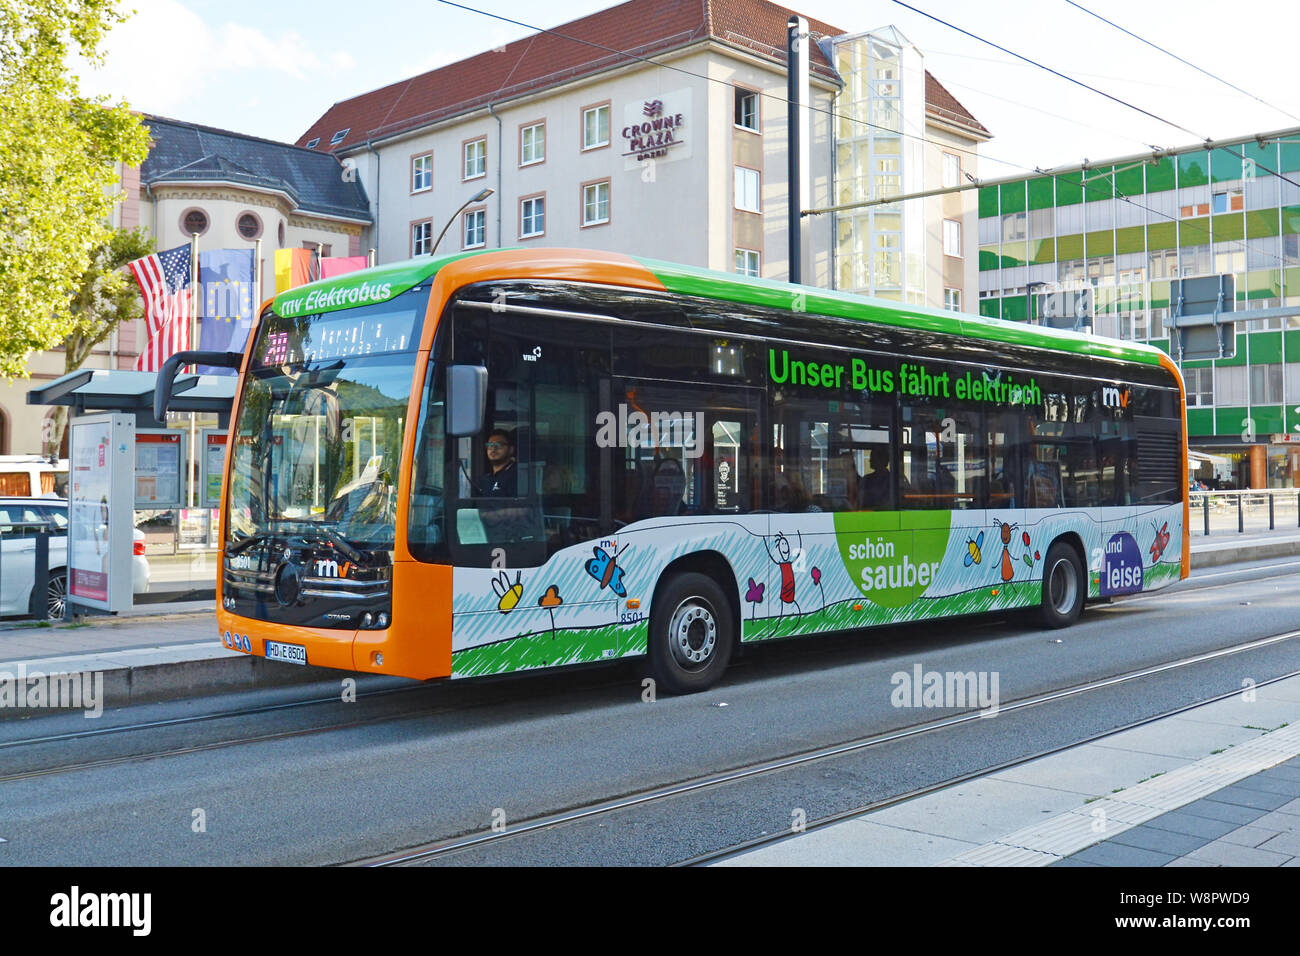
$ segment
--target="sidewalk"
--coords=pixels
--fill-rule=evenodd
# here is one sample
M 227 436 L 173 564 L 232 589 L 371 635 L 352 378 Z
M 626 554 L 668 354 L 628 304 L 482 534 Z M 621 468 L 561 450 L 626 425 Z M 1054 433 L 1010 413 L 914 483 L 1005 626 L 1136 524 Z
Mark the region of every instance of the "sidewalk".
M 27 672 L 51 675 L 101 671 L 105 674 L 106 706 L 113 707 L 180 694 L 200 694 L 281 683 L 292 683 L 335 678 L 338 673 L 313 667 L 268 666 L 265 659 L 228 650 L 220 644 L 215 625 L 215 599 L 194 601 L 142 604 L 120 615 L 87 617 L 79 623 L 42 627 L 23 622 L 0 622 L 0 676 L 17 673 L 20 666 Z M 1300 530 L 1286 530 L 1203 536 L 1193 534 L 1190 542 L 1193 569 L 1300 554 Z M 19 712 L 0 708 L 0 720 Z
M 1258 688 L 1254 702 L 1239 695 L 891 807 L 846 820 L 718 862 L 724 866 L 978 866 L 1300 866 L 1300 677 Z

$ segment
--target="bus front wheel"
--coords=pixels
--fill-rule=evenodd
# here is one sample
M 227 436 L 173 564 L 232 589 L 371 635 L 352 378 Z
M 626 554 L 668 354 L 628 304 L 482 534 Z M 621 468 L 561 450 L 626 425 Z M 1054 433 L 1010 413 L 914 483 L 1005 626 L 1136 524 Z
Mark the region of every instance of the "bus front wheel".
M 1040 619 L 1043 625 L 1050 628 L 1061 628 L 1073 624 L 1081 614 L 1086 595 L 1086 583 L 1081 562 L 1075 549 L 1063 541 L 1056 541 L 1050 548 L 1044 565 Z
M 687 572 L 674 575 L 664 583 L 652 606 L 649 627 L 649 653 L 651 673 L 657 684 L 671 693 L 684 694 L 706 690 L 720 678 L 727 668 L 734 645 L 735 626 L 731 606 L 722 588 L 712 578 L 698 572 Z

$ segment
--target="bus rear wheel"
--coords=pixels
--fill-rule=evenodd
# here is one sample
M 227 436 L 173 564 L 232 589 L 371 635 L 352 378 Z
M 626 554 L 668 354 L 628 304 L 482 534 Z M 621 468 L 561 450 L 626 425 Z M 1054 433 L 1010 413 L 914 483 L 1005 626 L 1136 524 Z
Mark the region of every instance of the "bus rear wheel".
M 1050 547 L 1044 564 L 1040 618 L 1043 625 L 1049 628 L 1061 628 L 1073 624 L 1081 615 L 1086 595 L 1086 587 L 1082 564 L 1075 549 L 1063 541 L 1056 541 Z
M 711 577 L 697 572 L 687 572 L 674 575 L 664 582 L 651 610 L 649 626 L 649 653 L 651 673 L 657 685 L 674 694 L 686 694 L 706 690 L 718 681 L 727 668 L 733 649 L 736 628 L 730 603 L 721 587 Z

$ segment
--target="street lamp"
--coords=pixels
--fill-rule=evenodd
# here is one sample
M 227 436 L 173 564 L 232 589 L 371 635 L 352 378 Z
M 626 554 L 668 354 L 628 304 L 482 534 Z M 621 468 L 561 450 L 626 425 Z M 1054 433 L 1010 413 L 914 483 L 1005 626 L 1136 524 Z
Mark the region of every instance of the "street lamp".
M 441 240 L 451 225 L 464 209 L 470 205 L 485 200 L 494 193 L 494 189 L 489 187 L 484 189 L 477 193 L 464 203 L 448 221 L 430 250 L 429 255 L 432 256 Z

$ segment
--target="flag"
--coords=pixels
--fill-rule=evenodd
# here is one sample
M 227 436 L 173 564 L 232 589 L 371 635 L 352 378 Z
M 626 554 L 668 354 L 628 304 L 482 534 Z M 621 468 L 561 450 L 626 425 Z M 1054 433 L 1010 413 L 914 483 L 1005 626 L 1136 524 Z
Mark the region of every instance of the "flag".
M 312 280 L 310 275 L 313 252 L 309 249 L 278 249 L 275 253 L 276 294 L 307 283 Z
M 325 279 L 366 268 L 370 265 L 368 256 L 354 256 L 350 257 L 324 257 L 320 259 L 320 278 Z
M 212 351 L 243 351 L 252 322 L 254 306 L 254 252 L 250 249 L 222 249 L 202 252 L 199 257 L 200 302 L 200 349 Z M 236 375 L 237 369 L 199 367 L 200 374 Z
M 145 318 L 148 331 L 148 343 L 136 361 L 136 370 L 158 371 L 166 359 L 176 352 L 188 349 L 190 342 L 190 314 L 191 264 L 190 245 L 186 244 L 130 262 L 128 267 L 139 285 L 145 306 Z

